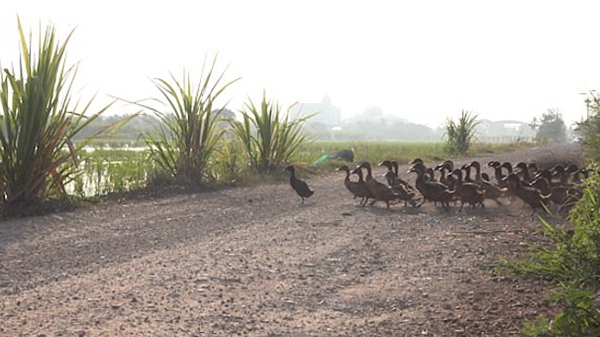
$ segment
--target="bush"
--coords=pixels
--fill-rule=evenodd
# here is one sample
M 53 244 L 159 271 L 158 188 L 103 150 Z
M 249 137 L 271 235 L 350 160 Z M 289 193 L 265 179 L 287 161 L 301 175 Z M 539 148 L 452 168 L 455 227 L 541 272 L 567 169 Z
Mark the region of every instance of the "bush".
M 280 106 L 268 100 L 264 92 L 261 103 L 258 108 L 251 100 L 245 104 L 246 110 L 242 112 L 242 121 L 230 120 L 234 136 L 241 144 L 246 158 L 250 167 L 260 173 L 271 171 L 290 159 L 302 143 L 306 140 L 306 136 L 302 133 L 302 123 L 313 115 L 291 121 L 288 114 L 282 114 Z
M 219 115 L 224 108 L 213 110 L 215 101 L 235 80 L 221 85 L 224 73 L 215 79 L 213 78 L 216 61 L 216 56 L 204 77 L 202 75 L 197 87 L 193 88 L 189 73 L 184 72 L 183 80 L 179 81 L 171 75 L 171 82 L 164 79 L 156 79 L 155 84 L 164 99 L 163 103 L 167 108 L 163 110 L 138 103 L 137 104 L 152 111 L 161 122 L 155 133 L 147 133 L 143 136 L 143 140 L 150 149 L 152 158 L 161 170 L 175 179 L 182 183 L 188 183 L 201 184 L 212 178 L 208 167 L 211 157 L 216 150 L 224 131 L 218 127 L 220 120 Z
M 54 29 L 48 25 L 44 37 L 40 36 L 37 55 L 34 54 L 33 42 L 27 42 L 20 20 L 19 29 L 21 44 L 21 58 L 18 71 L 6 69 L 0 75 L 0 200 L 5 209 L 18 214 L 23 207 L 35 209 L 50 197 L 66 197 L 65 185 L 73 180 L 78 175 L 77 162 L 77 153 L 92 137 L 86 138 L 76 143 L 72 140 L 85 126 L 105 111 L 109 106 L 86 117 L 91 101 L 82 108 L 72 103 L 71 89 L 77 70 L 76 66 L 66 67 L 65 62 L 66 47 L 72 32 L 63 44 L 58 43 Z
M 446 151 L 453 154 L 463 155 L 467 153 L 475 137 L 476 126 L 480 123 L 477 120 L 477 116 L 463 110 L 458 122 L 448 118 L 446 124 L 446 134 L 448 138 L 446 145 Z

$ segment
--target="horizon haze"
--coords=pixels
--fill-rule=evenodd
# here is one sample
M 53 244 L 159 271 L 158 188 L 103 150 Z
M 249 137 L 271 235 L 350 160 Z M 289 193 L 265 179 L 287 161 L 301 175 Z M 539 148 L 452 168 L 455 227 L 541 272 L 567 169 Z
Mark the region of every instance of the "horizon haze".
M 513 119 L 527 122 L 551 109 L 559 110 L 568 126 L 586 116 L 585 98 L 595 89 L 600 89 L 600 51 L 594 43 L 598 26 L 596 18 L 600 3 L 593 1 L 506 1 L 499 3 L 472 1 L 366 2 L 350 1 L 322 1 L 286 2 L 260 0 L 251 2 L 234 0 L 195 2 L 176 0 L 165 3 L 146 3 L 142 9 L 138 3 L 109 0 L 101 2 L 22 0 L 8 0 L 0 14 L 1 66 L 6 69 L 18 65 L 19 54 L 18 17 L 27 33 L 32 32 L 35 41 L 40 26 L 53 25 L 61 42 L 74 30 L 67 51 L 69 64 L 79 63 L 78 84 L 84 99 L 97 92 L 99 104 L 114 95 L 131 101 L 160 96 L 151 79 L 175 76 L 178 80 L 185 69 L 197 80 L 205 59 L 218 55 L 217 71 L 226 70 L 226 80 L 242 79 L 225 92 L 224 102 L 229 101 L 228 108 L 237 112 L 248 99 L 259 101 L 263 92 L 286 108 L 295 102 L 316 103 L 328 96 L 345 119 L 377 106 L 386 114 L 436 128 L 448 117 L 455 118 L 465 109 L 489 120 Z M 118 103 L 110 113 L 123 113 L 133 108 Z

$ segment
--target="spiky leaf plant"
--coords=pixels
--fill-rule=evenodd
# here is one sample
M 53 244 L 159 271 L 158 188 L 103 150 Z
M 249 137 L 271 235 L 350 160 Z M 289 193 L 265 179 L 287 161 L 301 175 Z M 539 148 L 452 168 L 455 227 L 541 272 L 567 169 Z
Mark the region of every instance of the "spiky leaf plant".
M 447 138 L 446 149 L 449 153 L 463 155 L 467 153 L 475 137 L 476 128 L 479 123 L 476 115 L 463 110 L 457 123 L 452 119 L 448 118 L 446 124 L 446 134 Z
M 20 37 L 21 55 L 18 69 L 4 69 L 0 76 L 0 195 L 5 212 L 17 212 L 24 207 L 36 207 L 52 195 L 65 196 L 65 184 L 72 180 L 77 173 L 77 153 L 90 139 L 75 143 L 71 140 L 85 126 L 105 111 L 110 105 L 93 114 L 87 114 L 93 99 L 79 109 L 78 103 L 73 103 L 71 90 L 77 71 L 77 66 L 67 66 L 65 60 L 66 46 L 73 32 L 70 33 L 64 43 L 60 44 L 53 27 L 48 25 L 43 35 L 40 26 L 37 54 L 35 53 L 31 35 L 27 41 L 20 19 L 18 25 Z
M 245 109 L 242 113 L 242 121 L 231 121 L 232 129 L 237 140 L 241 143 L 250 166 L 258 172 L 268 172 L 289 160 L 298 148 L 307 139 L 302 130 L 302 125 L 311 115 L 293 120 L 289 117 L 289 113 L 282 113 L 280 106 L 276 103 L 268 100 L 264 92 L 261 103 L 258 107 L 250 99 L 245 105 Z
M 223 130 L 218 127 L 220 113 L 225 108 L 215 109 L 214 102 L 235 80 L 222 84 L 225 71 L 220 74 L 215 78 L 215 67 L 217 58 L 215 57 L 209 67 L 203 66 L 200 81 L 197 86 L 193 87 L 189 72 L 184 71 L 183 80 L 179 81 L 172 75 L 170 81 L 160 78 L 155 80 L 155 84 L 162 97 L 162 102 L 166 109 L 152 107 L 147 105 L 142 106 L 153 112 L 161 122 L 156 133 L 144 135 L 143 139 L 150 149 L 152 158 L 161 169 L 172 177 L 181 182 L 201 184 L 211 178 L 208 169 L 211 156 L 216 149 L 217 145 L 223 134 Z

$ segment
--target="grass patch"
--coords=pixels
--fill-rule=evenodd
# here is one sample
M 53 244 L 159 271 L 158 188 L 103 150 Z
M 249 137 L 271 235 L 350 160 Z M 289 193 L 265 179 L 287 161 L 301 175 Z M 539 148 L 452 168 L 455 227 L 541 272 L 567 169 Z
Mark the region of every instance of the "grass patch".
M 456 159 L 467 156 L 476 156 L 507 152 L 522 149 L 531 148 L 535 144 L 522 142 L 509 144 L 497 144 L 477 143 L 473 145 L 467 154 L 463 155 L 452 155 L 447 153 L 445 149 L 445 143 L 401 142 L 392 142 L 382 141 L 368 142 L 324 141 L 315 141 L 301 144 L 296 153 L 291 159 L 296 162 L 313 163 L 322 156 L 327 154 L 331 154 L 343 149 L 349 149 L 353 151 L 355 156 L 355 162 L 366 161 L 373 162 L 379 162 L 386 159 L 394 159 L 401 163 L 407 163 L 416 158 L 422 158 L 425 162 L 432 161 L 438 161 L 448 159 Z

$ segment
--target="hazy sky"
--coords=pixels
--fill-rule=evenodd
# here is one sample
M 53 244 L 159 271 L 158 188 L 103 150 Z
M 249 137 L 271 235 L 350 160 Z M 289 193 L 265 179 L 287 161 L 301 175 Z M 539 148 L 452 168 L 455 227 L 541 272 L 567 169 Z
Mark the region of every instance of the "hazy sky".
M 325 95 L 349 117 L 375 105 L 386 113 L 434 126 L 442 124 L 446 117 L 456 117 L 465 109 L 490 120 L 513 119 L 528 121 L 552 108 L 561 111 L 567 124 L 585 116 L 584 92 L 600 89 L 600 49 L 598 45 L 600 1 L 325 1 L 212 0 L 208 1 L 129 1 L 3 0 L 0 15 L 0 63 L 9 68 L 19 57 L 17 23 L 18 14 L 27 31 L 37 32 L 40 25 L 54 24 L 62 42 L 75 29 L 68 48 L 68 63 L 80 62 L 78 82 L 83 94 L 98 92 L 100 98 L 112 95 L 134 100 L 158 95 L 151 78 L 167 78 L 171 72 L 179 79 L 184 68 L 198 78 L 205 57 L 217 54 L 219 71 L 228 66 L 227 79 L 242 78 L 225 94 L 231 110 L 239 110 L 248 97 L 258 102 L 263 90 L 284 106 L 298 102 L 320 102 Z M 120 113 L 120 104 L 112 112 Z

